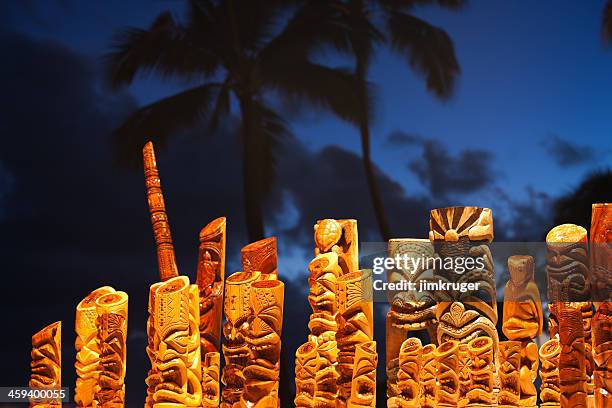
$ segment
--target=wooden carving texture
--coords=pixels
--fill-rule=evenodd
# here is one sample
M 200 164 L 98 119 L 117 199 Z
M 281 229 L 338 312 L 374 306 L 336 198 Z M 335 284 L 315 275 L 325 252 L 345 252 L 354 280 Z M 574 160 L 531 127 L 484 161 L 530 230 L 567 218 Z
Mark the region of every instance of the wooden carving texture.
M 363 270 L 343 275 L 338 279 L 337 294 L 338 313 L 336 318 L 338 326 L 338 330 L 336 334 L 336 339 L 339 351 L 336 368 L 338 375 L 338 403 L 341 407 L 364 406 L 370 403 L 375 404 L 375 397 L 370 400 L 369 395 L 375 396 L 376 384 L 375 379 L 375 372 L 376 364 L 372 361 L 368 364 L 360 360 L 356 360 L 356 351 L 359 345 L 370 344 L 361 350 L 359 357 L 372 359 L 375 354 L 375 347 L 372 343 L 373 335 L 372 275 L 370 270 Z M 352 384 L 356 366 L 360 375 L 359 381 L 363 392 L 355 394 Z M 374 373 L 368 376 L 364 367 L 370 367 Z M 374 347 L 374 354 L 370 353 Z
M 553 228 L 547 235 L 546 239 L 547 245 L 547 270 L 549 305 L 551 327 L 549 331 L 551 336 L 557 335 L 560 325 L 558 313 L 563 303 L 580 311 L 583 328 L 586 364 L 587 386 L 587 393 L 593 395 L 593 384 L 591 378 L 593 371 L 592 345 L 591 333 L 592 307 L 587 241 L 587 231 L 583 227 L 572 224 L 563 224 Z
M 490 209 L 477 207 L 450 207 L 431 210 L 429 237 L 435 248 L 436 252 L 444 261 L 448 258 L 481 258 L 485 267 L 462 271 L 448 270 L 435 268 L 436 280 L 446 280 L 452 282 L 471 282 L 479 284 L 479 291 L 437 291 L 438 305 L 436 311 L 436 317 L 438 321 L 437 336 L 439 344 L 452 339 L 465 343 L 481 336 L 488 336 L 494 340 L 494 353 L 497 348 L 498 336 L 496 328 L 497 312 L 493 263 L 489 245 L 493 238 L 493 221 Z
M 313 374 L 312 402 L 307 400 L 306 393 L 302 395 L 296 394 L 296 407 L 307 407 L 314 403 L 317 407 L 335 407 L 337 393 L 335 365 L 337 361 L 338 348 L 335 337 L 337 329 L 336 316 L 337 312 L 336 291 L 337 278 L 343 273 L 338 261 L 338 254 L 333 252 L 319 254 L 309 263 L 309 279 L 310 293 L 308 298 L 312 311 L 309 322 L 309 341 L 304 344 L 305 349 L 311 350 L 307 345 L 311 343 L 315 345 L 314 354 L 315 362 L 308 362 L 317 367 Z M 298 382 L 303 383 L 304 379 L 296 377 L 296 389 L 298 386 Z M 296 359 L 304 357 L 296 354 Z
M 276 237 L 269 237 L 249 244 L 241 249 L 241 259 L 243 271 L 249 273 L 256 272 L 256 271 L 261 273 L 260 279 L 265 280 L 274 280 L 278 279 L 277 262 L 277 250 Z
M 612 302 L 602 302 L 594 316 L 593 321 L 593 348 L 596 367 L 594 371 L 595 401 L 596 406 L 607 408 L 612 407 L 612 397 L 609 392 L 612 391 Z
M 144 169 L 148 203 L 157 251 L 158 265 L 160 276 L 160 280 L 163 281 L 178 276 L 178 271 L 176 263 L 175 254 L 163 196 L 159 174 L 157 167 L 155 154 L 152 142 L 147 142 L 143 149 Z
M 519 374 L 521 362 L 521 351 L 522 345 L 520 341 L 504 341 L 499 343 L 499 375 L 500 389 L 498 395 L 498 407 L 516 407 L 520 406 L 520 383 Z
M 516 367 L 520 382 L 519 395 L 519 405 L 526 407 L 535 407 L 537 402 L 537 391 L 534 384 L 537 374 L 537 369 L 539 365 L 537 344 L 533 340 L 541 335 L 543 326 L 543 316 L 539 291 L 534 280 L 534 262 L 531 256 L 509 256 L 508 265 L 510 280 L 506 285 L 504 291 L 503 322 L 502 330 L 509 340 L 519 341 L 520 347 L 520 365 Z
M 421 384 L 422 390 L 419 399 L 420 408 L 436 408 L 436 389 L 437 363 L 435 354 L 436 350 L 436 346 L 432 344 L 429 344 L 423 347 L 422 356 L 422 369 L 419 374 L 419 383 Z
M 146 351 L 151 367 L 148 372 L 145 382 L 147 386 L 147 393 L 145 401 L 145 407 L 149 408 L 153 406 L 153 395 L 155 391 L 156 382 L 155 381 L 158 376 L 156 361 L 156 343 L 154 319 L 154 311 L 153 307 L 155 303 L 155 299 L 157 290 L 164 282 L 157 282 L 150 286 L 149 292 L 148 305 L 147 334 L 147 344 Z
M 61 387 L 61 322 L 59 321 L 51 324 L 46 327 L 32 336 L 31 367 L 31 376 L 28 385 L 31 388 L 58 389 Z M 30 403 L 30 407 L 38 407 L 61 406 L 61 400 L 43 403 Z
M 260 279 L 260 272 L 237 272 L 231 275 L 226 279 L 225 286 L 224 311 L 226 321 L 223 328 L 224 340 L 222 348 L 225 361 L 221 379 L 223 384 L 221 408 L 227 408 L 238 407 L 245 383 L 243 371 L 249 361 L 249 350 L 246 340 L 248 334 L 249 324 L 250 291 L 252 284 Z
M 558 315 L 559 321 L 561 352 L 559 358 L 560 391 L 561 407 L 574 407 L 578 408 L 587 407 L 587 394 L 586 359 L 582 316 L 579 310 L 565 304 L 561 304 L 560 311 Z
M 315 402 L 315 392 L 317 387 L 316 380 L 317 371 L 319 370 L 319 357 L 317 351 L 317 347 L 316 343 L 309 341 L 300 346 L 296 352 L 295 374 L 296 396 L 294 401 L 296 408 L 312 408 L 316 407 Z
M 436 362 L 436 378 L 435 407 L 456 407 L 459 399 L 459 379 L 458 375 L 459 353 L 459 342 L 452 340 L 440 344 L 434 353 Z
M 75 391 L 75 402 L 78 407 L 88 407 L 92 406 L 94 395 L 94 390 L 99 374 L 98 366 L 100 350 L 98 345 L 96 321 L 97 317 L 96 308 L 96 300 L 106 294 L 116 292 L 113 288 L 108 286 L 104 286 L 93 291 L 78 304 L 76 309 L 75 324 L 76 338 L 75 343 L 76 353 L 76 360 L 75 367 L 77 377 Z
M 463 407 L 468 406 L 469 400 L 467 395 L 471 388 L 471 383 L 470 368 L 471 363 L 470 354 L 468 349 L 468 345 L 464 343 L 459 344 L 457 373 L 459 381 L 459 390 L 458 407 Z
M 591 280 L 596 309 L 592 322 L 592 344 L 595 367 L 593 375 L 594 381 L 594 394 L 596 407 L 612 408 L 612 269 L 612 203 L 592 204 L 592 220 L 590 234 L 591 245 L 590 250 L 590 263 Z
M 152 326 L 149 332 L 150 343 L 148 350 L 152 359 L 152 367 L 146 380 L 148 390 L 147 406 L 160 407 L 175 406 L 180 405 L 190 407 L 197 407 L 202 406 L 202 379 L 199 330 L 199 308 L 198 289 L 197 285 L 190 285 L 188 277 L 180 276 L 152 286 L 154 294 L 150 296 L 152 315 L 150 322 Z
M 240 403 L 241 408 L 274 408 L 280 406 L 278 395 L 280 366 L 281 341 L 284 299 L 284 283 L 278 280 L 265 280 L 252 283 L 250 294 L 250 302 L 252 313 L 248 319 L 248 332 L 246 340 L 250 353 L 249 361 L 244 371 L 245 384 Z
M 426 291 L 413 291 L 393 292 L 389 291 L 390 308 L 386 318 L 386 343 L 387 396 L 390 404 L 398 394 L 397 377 L 399 366 L 399 354 L 402 344 L 408 336 L 409 332 L 427 329 L 432 340 L 436 342 L 436 331 L 437 321 L 435 315 L 436 302 L 433 293 Z M 405 268 L 388 271 L 387 282 L 393 282 L 408 281 L 417 284 L 421 281 L 428 281 L 433 280 L 433 270 L 426 265 L 413 262 L 417 258 L 434 256 L 433 244 L 426 239 L 390 239 L 388 245 L 388 257 L 401 259 Z
M 356 346 L 353 369 L 351 388 L 351 394 L 346 407 L 361 408 L 374 408 L 376 405 L 376 370 L 378 359 L 375 341 L 370 341 L 365 343 L 361 343 Z
M 124 292 L 119 291 L 103 295 L 96 300 L 97 326 L 97 337 L 98 347 L 100 351 L 98 367 L 99 374 L 97 383 L 94 389 L 93 407 L 114 408 L 123 407 L 125 403 L 126 346 L 128 318 L 128 295 Z
M 495 371 L 494 352 L 493 348 L 494 344 L 493 339 L 489 337 L 479 337 L 470 341 L 467 346 L 469 355 L 469 365 L 470 389 L 467 394 L 468 402 L 469 406 L 481 405 L 486 406 L 492 406 L 494 399 L 494 393 L 493 389 L 495 380 L 494 375 Z
M 203 397 L 203 405 L 218 407 L 220 400 L 219 368 L 220 360 L 220 344 L 225 268 L 226 234 L 226 220 L 223 216 L 208 224 L 199 233 L 199 248 L 197 274 L 197 284 L 199 291 L 199 307 L 200 319 L 199 323 Z
M 329 219 L 318 220 L 314 227 L 315 257 L 323 253 L 333 252 L 338 255 L 338 263 L 342 270 L 342 274 L 346 274 L 358 271 L 358 238 L 357 221 L 352 219 L 341 220 Z
M 540 398 L 542 403 L 542 407 L 560 407 L 560 384 L 559 361 L 561 350 L 561 346 L 558 338 L 551 338 L 540 347 L 539 354 L 541 362 L 540 373 L 541 384 L 540 389 Z
M 400 350 L 399 359 L 399 368 L 397 376 L 397 383 L 399 391 L 398 396 L 388 400 L 388 407 L 409 408 L 420 407 L 421 388 L 420 381 L 420 375 L 422 368 L 422 357 L 423 349 L 421 341 L 417 338 L 409 338 L 403 342 Z

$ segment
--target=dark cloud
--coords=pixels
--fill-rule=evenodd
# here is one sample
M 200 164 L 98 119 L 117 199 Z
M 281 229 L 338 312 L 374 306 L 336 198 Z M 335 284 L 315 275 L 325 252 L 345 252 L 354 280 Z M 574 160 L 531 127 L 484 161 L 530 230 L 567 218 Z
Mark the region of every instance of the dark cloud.
M 409 146 L 422 143 L 423 139 L 421 136 L 399 130 L 395 130 L 387 135 L 386 142 L 388 146 L 395 147 Z
M 554 134 L 542 140 L 541 145 L 552 158 L 558 166 L 576 166 L 590 163 L 599 158 L 599 156 L 594 148 L 590 146 L 582 145 Z
M 420 182 L 429 188 L 432 196 L 440 198 L 446 197 L 452 194 L 464 194 L 478 191 L 492 184 L 496 175 L 492 165 L 493 154 L 489 151 L 476 149 L 467 149 L 462 151 L 456 156 L 452 156 L 444 145 L 440 141 L 429 139 L 423 143 L 423 153 L 419 158 L 408 164 L 408 168 L 416 175 Z

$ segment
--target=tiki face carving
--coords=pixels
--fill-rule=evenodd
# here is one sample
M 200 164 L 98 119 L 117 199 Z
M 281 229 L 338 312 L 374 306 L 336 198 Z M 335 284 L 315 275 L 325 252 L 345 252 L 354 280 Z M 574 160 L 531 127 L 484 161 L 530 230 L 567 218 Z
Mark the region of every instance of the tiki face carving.
M 586 368 L 584 336 L 582 321 L 582 316 L 579 310 L 565 305 L 561 304 L 559 318 L 561 352 L 559 362 L 561 400 L 562 406 L 582 407 L 586 407 Z
M 248 365 L 243 372 L 246 380 L 241 402 L 245 406 L 267 407 L 278 404 L 278 386 L 280 366 L 281 337 L 284 299 L 284 284 L 277 280 L 268 280 L 253 283 L 250 296 L 252 312 L 249 318 L 249 326 L 247 342 L 252 355 Z
M 77 375 L 75 391 L 75 401 L 78 406 L 91 406 L 93 401 L 96 379 L 99 374 L 98 367 L 100 349 L 98 344 L 96 322 L 97 317 L 95 304 L 97 299 L 106 294 L 114 292 L 112 287 L 106 286 L 94 290 L 77 305 L 76 312 L 75 327 L 77 335 L 75 345 L 77 353 L 75 366 Z
M 54 322 L 32 336 L 31 369 L 31 375 L 29 383 L 29 387 L 34 388 L 57 388 L 61 387 L 61 322 Z
M 237 272 L 229 277 L 226 282 L 224 309 L 226 320 L 223 329 L 225 339 L 223 347 L 225 356 L 229 363 L 235 363 L 245 366 L 248 354 L 248 349 L 246 345 L 246 338 L 249 326 L 248 320 L 249 314 L 250 290 L 253 283 L 259 279 L 260 273 Z
M 309 276 L 310 292 L 308 299 L 313 311 L 309 324 L 309 328 L 312 334 L 317 336 L 326 331 L 336 330 L 336 324 L 333 318 L 337 309 L 335 292 L 336 288 L 337 280 L 342 271 L 338 264 L 338 254 L 331 252 L 319 255 L 309 264 L 310 278 Z
M 317 385 L 315 380 L 318 367 L 318 359 L 315 342 L 308 342 L 300 346 L 296 352 L 296 365 L 295 370 L 296 392 L 295 403 L 296 407 L 312 407 L 314 403 L 315 393 Z
M 199 290 L 200 318 L 199 326 L 202 352 L 202 356 L 209 352 L 218 352 L 220 343 L 222 301 L 225 263 L 225 233 L 226 223 L 225 218 L 221 217 L 213 221 L 201 230 L 199 237 L 200 242 L 199 249 L 197 277 L 197 283 Z
M 593 297 L 595 302 L 612 301 L 612 203 L 599 203 L 592 206 L 592 220 L 590 234 L 591 245 L 590 250 L 590 260 L 591 282 L 594 290 Z
M 436 266 L 434 270 L 437 279 L 445 279 L 452 282 L 470 282 L 480 284 L 477 291 L 438 293 L 439 299 L 436 315 L 438 322 L 437 336 L 439 342 L 457 340 L 466 343 L 480 336 L 489 336 L 497 342 L 497 332 L 495 327 L 497 316 L 493 261 L 488 244 L 493 238 L 493 223 L 490 209 L 477 207 L 450 207 L 432 210 L 430 218 L 430 238 L 438 255 L 442 258 L 443 264 L 453 259 L 466 258 L 480 259 L 482 267 L 478 266 L 470 270 L 462 271 Z
M 561 346 L 559 340 L 556 338 L 552 338 L 543 344 L 540 349 L 539 354 L 541 362 L 540 377 L 542 381 L 540 389 L 540 397 L 543 404 L 547 404 L 558 406 L 560 405 L 560 389 L 559 366 L 559 359 L 561 351 Z
M 459 398 L 459 380 L 457 371 L 459 354 L 459 344 L 454 341 L 448 341 L 439 345 L 435 352 L 435 357 L 437 365 L 436 377 L 437 381 L 436 396 L 436 406 L 456 406 Z
M 339 264 L 342 270 L 342 274 L 358 271 L 358 246 L 357 221 L 349 219 L 345 220 L 326 219 L 317 221 L 314 227 L 315 257 L 322 253 L 333 252 L 339 256 Z
M 389 314 L 391 324 L 398 328 L 410 330 L 422 330 L 426 325 L 435 323 L 435 313 L 436 301 L 433 293 L 426 291 L 417 292 L 401 292 L 393 294 L 391 300 L 391 308 Z M 388 282 L 396 282 L 402 280 L 414 282 L 433 280 L 433 270 L 421 262 L 414 262 L 418 258 L 432 258 L 434 254 L 433 246 L 428 240 L 414 239 L 394 239 L 389 241 L 388 256 L 392 258 L 406 257 L 408 269 L 393 271 L 388 275 Z
M 418 406 L 418 401 L 420 392 L 419 377 L 422 366 L 422 354 L 423 348 L 421 342 L 418 338 L 408 338 L 402 345 L 399 356 L 399 368 L 397 382 L 399 392 L 398 397 L 404 400 L 407 406 Z
M 371 341 L 357 345 L 355 352 L 355 358 L 351 394 L 348 406 L 357 408 L 362 407 L 369 407 L 374 408 L 376 400 L 376 370 L 377 362 L 376 341 Z
M 470 374 L 471 388 L 467 395 L 470 404 L 491 404 L 493 400 L 493 374 L 495 370 L 493 358 L 493 340 L 489 337 L 478 337 L 468 343 L 467 347 L 470 358 Z
M 96 300 L 98 341 L 100 345 L 99 377 L 95 389 L 95 401 L 98 406 L 109 406 L 115 404 L 123 405 L 125 400 L 125 386 L 124 382 L 126 369 L 126 351 L 128 304 L 128 295 L 124 292 L 113 292 L 102 296 Z
M 564 224 L 553 228 L 546 236 L 547 248 L 547 258 L 548 294 L 550 302 L 574 302 L 587 300 L 590 289 L 590 284 L 588 278 L 588 254 L 586 242 L 588 234 L 584 228 L 573 224 Z
M 498 398 L 498 405 L 519 406 L 520 396 L 520 388 L 519 377 L 520 363 L 521 343 L 518 341 L 505 341 L 499 343 L 500 367 L 499 373 L 500 387 Z
M 423 347 L 422 356 L 422 369 L 419 375 L 419 380 L 422 385 L 422 392 L 419 398 L 419 403 L 422 408 L 434 408 L 436 403 L 436 357 L 435 359 L 436 346 L 432 344 L 429 344 Z

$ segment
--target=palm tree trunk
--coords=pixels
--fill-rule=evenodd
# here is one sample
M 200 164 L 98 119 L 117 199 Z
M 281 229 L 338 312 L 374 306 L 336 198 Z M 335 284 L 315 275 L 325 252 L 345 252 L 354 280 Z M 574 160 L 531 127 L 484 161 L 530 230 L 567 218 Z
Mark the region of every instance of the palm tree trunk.
M 259 167 L 257 162 L 256 145 L 257 141 L 254 132 L 255 120 L 252 101 L 250 97 L 242 97 L 240 100 L 240 107 L 242 119 L 243 171 L 243 187 L 245 214 L 248 238 L 251 243 L 264 238 L 264 231 L 262 209 L 262 202 L 259 172 Z
M 360 103 L 362 112 L 359 127 L 361 140 L 362 158 L 368 186 L 378 225 L 379 231 L 383 240 L 387 241 L 392 237 L 379 187 L 375 177 L 374 171 L 371 159 L 370 146 L 369 118 L 367 110 L 367 99 L 365 75 L 365 68 L 358 58 L 356 70 L 356 78 L 358 82 Z

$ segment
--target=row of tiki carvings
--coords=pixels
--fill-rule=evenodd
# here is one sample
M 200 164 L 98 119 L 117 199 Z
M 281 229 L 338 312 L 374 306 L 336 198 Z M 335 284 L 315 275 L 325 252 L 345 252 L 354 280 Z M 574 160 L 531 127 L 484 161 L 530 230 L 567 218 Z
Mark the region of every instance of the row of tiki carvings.
M 509 340 L 500 343 L 495 326 L 498 320 L 493 265 L 489 245 L 493 238 L 493 221 L 490 209 L 475 207 L 450 207 L 431 211 L 429 240 L 390 240 L 389 255 L 401 252 L 434 253 L 442 257 L 483 257 L 484 267 L 459 275 L 443 270 L 420 270 L 407 277 L 411 280 L 445 279 L 480 282 L 478 293 L 398 293 L 390 298 L 386 340 L 389 407 L 446 406 L 536 406 L 537 392 L 533 383 L 541 360 L 541 399 L 546 406 L 586 406 L 589 395 L 595 395 L 596 406 L 612 406 L 608 391 L 612 391 L 612 302 L 596 302 L 594 317 L 588 293 L 609 291 L 610 252 L 599 250 L 588 255 L 585 228 L 567 224 L 555 228 L 547 235 L 551 339 L 538 350 L 533 339 L 542 333 L 543 317 L 539 292 L 533 280 L 533 258 L 515 255 L 508 260 L 510 279 L 504 290 L 503 332 Z M 275 238 L 268 238 L 246 246 L 241 251 L 243 270 L 225 278 L 225 218 L 216 219 L 200 231 L 196 285 L 178 272 L 172 240 L 152 144 L 148 143 L 143 150 L 148 203 L 156 243 L 160 281 L 150 286 L 147 353 L 152 364 L 147 377 L 147 406 L 279 407 L 278 397 L 284 286 L 278 279 Z M 374 407 L 376 403 L 376 369 L 378 356 L 373 332 L 372 273 L 358 268 L 358 240 L 356 220 L 319 220 L 314 228 L 315 256 L 308 266 L 311 310 L 308 340 L 296 351 L 296 407 Z M 77 306 L 77 384 L 75 398 L 78 406 L 120 406 L 124 405 L 127 322 L 127 295 L 107 286 L 94 291 Z M 61 361 L 61 321 L 45 328 L 33 337 L 31 386 L 52 388 L 60 385 Z M 591 241 L 607 243 L 611 239 L 612 211 L 610 205 L 594 205 Z M 435 344 L 423 345 L 408 333 L 426 328 Z M 399 271 L 394 271 L 388 280 L 407 278 Z M 220 371 L 221 351 L 226 363 Z

